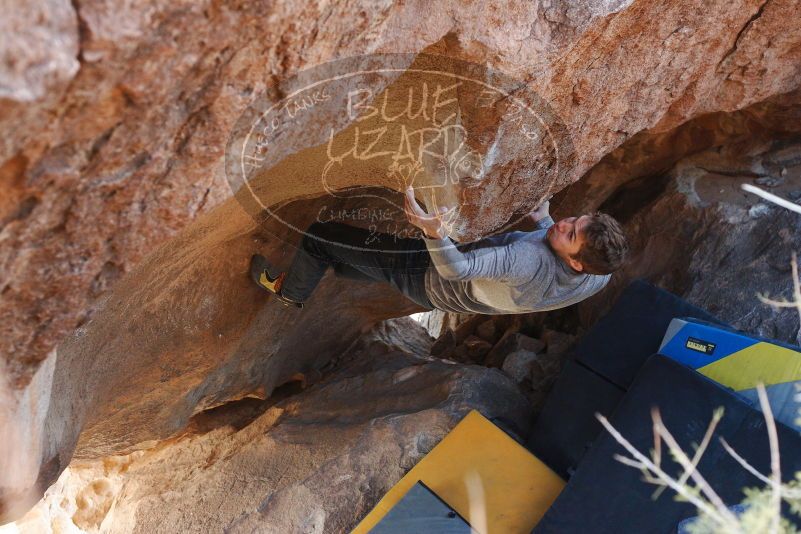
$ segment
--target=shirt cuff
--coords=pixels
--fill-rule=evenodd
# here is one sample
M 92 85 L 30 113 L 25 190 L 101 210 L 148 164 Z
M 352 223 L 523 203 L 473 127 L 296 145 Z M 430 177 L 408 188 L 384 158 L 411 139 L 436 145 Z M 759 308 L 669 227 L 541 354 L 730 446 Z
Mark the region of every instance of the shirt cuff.
M 426 244 L 426 245 L 429 250 L 434 249 L 434 250 L 449 247 L 453 245 L 453 241 L 447 236 L 443 238 L 430 238 L 424 235 L 422 238 Z
M 554 220 L 550 217 L 552 216 L 547 216 L 535 223 L 537 227 L 537 229 L 541 230 L 545 230 L 554 225 Z

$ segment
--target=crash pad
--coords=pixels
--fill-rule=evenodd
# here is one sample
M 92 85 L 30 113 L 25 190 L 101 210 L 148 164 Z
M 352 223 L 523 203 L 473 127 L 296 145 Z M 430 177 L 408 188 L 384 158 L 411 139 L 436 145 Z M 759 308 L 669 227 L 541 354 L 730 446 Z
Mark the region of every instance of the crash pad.
M 689 318 L 675 318 L 671 322 L 666 332 L 659 352 L 734 391 L 754 405 L 758 406 L 756 387 L 759 383 L 765 384 L 772 410 L 776 419 L 791 426 L 796 426 L 798 404 L 795 400 L 796 386 L 801 384 L 801 352 L 795 347 L 751 336 L 741 332 Z
M 623 389 L 627 389 L 648 357 L 657 351 L 671 320 L 676 317 L 694 317 L 711 323 L 722 324 L 719 320 L 705 311 L 692 305 L 678 297 L 643 280 L 634 280 L 624 291 L 607 314 L 598 321 L 578 343 L 575 352 L 578 361 Z
M 528 449 L 561 476 L 566 478 L 570 476 L 591 445 L 604 429 L 594 415 L 600 413 L 609 417 L 625 394 L 622 389 L 576 361 L 567 361 L 547 399 L 530 435 L 527 445 Z
M 714 411 L 722 406 L 724 414 L 709 445 L 697 467 L 728 507 L 739 504 L 744 497 L 743 488 L 760 486 L 759 482 L 724 451 L 719 439 L 723 436 L 737 452 L 762 473 L 770 473 L 770 450 L 767 430 L 763 415 L 727 389 L 668 357 L 656 354 L 647 361 L 610 419 L 611 424 L 637 449 L 648 454 L 655 444 L 650 410 L 658 408 L 666 426 L 683 449 L 690 452 L 701 441 Z M 538 534 L 565 534 L 593 532 L 640 532 L 674 534 L 680 522 L 699 514 L 692 505 L 675 499 L 675 494 L 668 489 L 655 497 L 655 486 L 644 482 L 640 471 L 617 461 L 614 456 L 627 453 L 608 432 L 603 432 L 587 453 L 567 485 L 533 531 Z M 795 431 L 777 422 L 783 480 L 790 480 L 801 467 L 801 437 Z M 661 467 L 675 477 L 682 473 L 680 468 L 665 451 Z
M 460 516 L 422 482 L 417 482 L 404 496 L 371 530 L 371 534 L 475 534 L 476 531 L 471 528 L 464 519 Z
M 542 462 L 477 411 L 471 411 L 384 496 L 353 532 L 359 534 L 367 533 L 398 503 L 417 482 L 421 481 L 471 525 L 480 534 L 529 533 L 564 487 L 565 482 Z

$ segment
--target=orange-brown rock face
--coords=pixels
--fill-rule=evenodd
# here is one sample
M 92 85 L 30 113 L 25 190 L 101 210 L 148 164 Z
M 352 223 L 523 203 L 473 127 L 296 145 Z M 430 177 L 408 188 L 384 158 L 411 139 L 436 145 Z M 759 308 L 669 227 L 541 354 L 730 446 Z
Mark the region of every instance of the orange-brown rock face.
M 226 405 L 195 418 L 186 434 L 127 455 L 73 463 L 46 498 L 17 524 L 22 532 L 40 532 L 65 524 L 86 531 L 145 533 L 150 532 L 349 532 L 395 482 L 426 453 L 472 408 L 490 418 L 503 415 L 507 422 L 522 430 L 528 425 L 528 400 L 501 371 L 418 357 L 404 348 L 406 344 L 431 345 L 431 339 L 409 318 L 386 323 L 360 340 L 334 372 L 319 384 L 277 402 L 260 404 L 250 399 Z
M 138 5 L 92 1 L 48 3 L 45 16 L 19 14 L 2 21 L 11 26 L 0 70 L 0 347 L 3 367 L 0 418 L 14 437 L 0 451 L 0 495 L 9 519 L 42 493 L 75 454 L 84 458 L 124 451 L 179 431 L 193 413 L 244 395 L 264 395 L 299 372 L 308 375 L 375 321 L 415 310 L 388 288 L 325 279 L 310 308 L 299 313 L 275 307 L 248 285 L 245 275 L 249 254 L 262 249 L 279 262 L 288 262 L 296 236 L 285 227 L 260 227 L 234 197 L 226 174 L 225 149 L 241 115 L 263 94 L 280 99 L 273 89 L 302 69 L 355 54 L 430 52 L 458 58 L 522 82 L 518 94 L 533 94 L 543 102 L 571 148 L 555 176 L 528 152 L 532 140 L 512 129 L 519 124 L 509 109 L 488 117 L 460 116 L 464 140 L 479 155 L 482 181 L 457 198 L 461 204 L 454 228 L 465 239 L 484 235 L 576 179 L 626 139 L 647 128 L 667 130 L 703 112 L 736 110 L 799 86 L 801 68 L 798 0 L 661 2 L 647 0 L 586 3 L 452 2 L 359 3 L 251 2 L 234 3 L 154 1 Z M 306 171 L 297 155 L 321 146 L 312 129 L 332 126 L 352 133 L 355 123 L 322 114 L 295 138 L 305 141 L 278 163 Z M 319 195 L 318 182 L 289 171 L 279 202 Z M 334 191 L 358 185 L 394 185 L 371 176 L 335 174 Z M 304 221 L 319 214 L 320 205 L 311 203 L 295 210 Z

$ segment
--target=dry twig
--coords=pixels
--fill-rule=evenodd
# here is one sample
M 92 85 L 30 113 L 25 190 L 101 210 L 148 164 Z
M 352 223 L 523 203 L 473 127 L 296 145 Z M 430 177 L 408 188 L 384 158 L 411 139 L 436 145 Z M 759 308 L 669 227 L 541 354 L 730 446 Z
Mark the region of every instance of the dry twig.
M 628 458 L 621 455 L 615 455 L 615 459 L 624 464 L 647 472 L 661 484 L 668 486 L 683 498 L 705 514 L 722 527 L 733 532 L 743 532 L 736 517 L 724 505 L 722 510 L 700 497 L 687 484 L 679 484 L 677 480 L 663 471 L 661 467 L 643 454 L 618 432 L 603 415 L 596 413 L 596 417 L 615 440 L 628 451 L 632 458 Z

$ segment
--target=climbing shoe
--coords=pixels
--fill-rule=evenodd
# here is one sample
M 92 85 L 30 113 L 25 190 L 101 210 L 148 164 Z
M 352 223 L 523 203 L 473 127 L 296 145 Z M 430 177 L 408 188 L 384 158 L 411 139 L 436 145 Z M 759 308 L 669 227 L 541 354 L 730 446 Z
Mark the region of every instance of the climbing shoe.
M 293 301 L 285 297 L 281 293 L 281 285 L 287 272 L 285 272 L 275 275 L 270 272 L 271 268 L 266 258 L 258 253 L 252 256 L 250 264 L 250 278 L 261 288 L 275 295 L 278 300 L 287 306 L 293 306 L 299 308 L 303 308 L 303 303 Z

